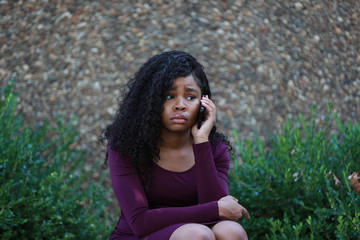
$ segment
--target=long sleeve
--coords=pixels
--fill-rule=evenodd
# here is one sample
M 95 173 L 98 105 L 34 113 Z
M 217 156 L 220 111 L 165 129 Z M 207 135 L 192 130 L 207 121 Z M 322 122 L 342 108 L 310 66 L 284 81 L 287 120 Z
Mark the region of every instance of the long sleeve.
M 114 151 L 109 149 L 108 154 L 111 180 L 114 191 L 122 212 L 125 216 L 134 234 L 138 237 L 146 236 L 146 235 L 170 225 L 178 223 L 195 222 L 204 222 L 216 220 L 218 219 L 218 206 L 217 201 L 213 201 L 188 207 L 169 207 L 153 209 L 149 209 L 148 202 L 141 183 L 140 179 L 132 166 L 128 157 L 121 156 L 118 152 Z
M 221 142 L 214 146 L 215 149 L 212 149 L 210 142 L 203 142 L 205 143 L 195 144 L 193 146 L 195 157 L 195 162 L 197 178 L 198 199 L 200 204 L 218 200 L 223 197 L 229 194 L 227 178 L 230 162 L 230 157 L 227 148 L 225 144 Z

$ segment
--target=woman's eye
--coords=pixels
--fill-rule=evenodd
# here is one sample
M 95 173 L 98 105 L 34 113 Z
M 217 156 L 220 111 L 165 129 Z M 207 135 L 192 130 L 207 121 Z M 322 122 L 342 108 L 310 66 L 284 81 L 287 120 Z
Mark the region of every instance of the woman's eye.
M 171 95 L 167 95 L 166 98 L 168 100 L 172 99 L 173 97 Z
M 187 98 L 188 100 L 192 100 L 196 97 L 192 96 L 188 96 Z

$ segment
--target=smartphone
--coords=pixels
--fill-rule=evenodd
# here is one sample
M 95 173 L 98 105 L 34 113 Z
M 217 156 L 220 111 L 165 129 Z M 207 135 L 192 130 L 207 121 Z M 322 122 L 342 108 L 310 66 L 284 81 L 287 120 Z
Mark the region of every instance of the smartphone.
M 200 107 L 198 115 L 197 126 L 197 127 L 199 130 L 201 126 L 203 121 L 204 121 L 204 115 L 205 109 L 201 104 L 200 102 Z

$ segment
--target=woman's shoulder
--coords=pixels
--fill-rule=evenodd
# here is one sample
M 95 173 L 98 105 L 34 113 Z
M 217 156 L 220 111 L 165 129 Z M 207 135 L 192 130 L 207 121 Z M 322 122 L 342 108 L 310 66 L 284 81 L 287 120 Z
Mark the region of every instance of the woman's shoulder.
M 119 150 L 115 149 L 109 144 L 107 146 L 107 152 L 110 169 L 112 165 L 117 165 L 121 164 L 122 165 L 126 164 L 131 164 L 130 158 L 128 155 L 124 154 L 122 154 Z
M 211 149 L 212 147 L 213 152 L 216 151 L 223 151 L 227 149 L 227 148 L 226 144 L 222 141 L 221 140 L 217 140 L 210 143 L 211 145 Z
M 218 141 L 211 144 L 212 152 L 215 162 L 219 163 L 220 162 L 226 163 L 226 165 L 228 165 L 230 160 L 230 154 L 228 148 L 228 146 L 222 141 Z

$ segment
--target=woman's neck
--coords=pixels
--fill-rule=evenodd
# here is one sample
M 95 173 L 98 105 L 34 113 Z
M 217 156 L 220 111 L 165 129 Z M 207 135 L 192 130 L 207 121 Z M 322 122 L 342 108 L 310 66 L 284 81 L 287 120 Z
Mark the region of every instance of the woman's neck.
M 189 131 L 185 133 L 174 133 L 162 132 L 160 138 L 161 139 L 160 142 L 159 146 L 160 148 L 175 149 L 180 149 L 182 148 L 193 144 L 193 138 L 190 131 Z

